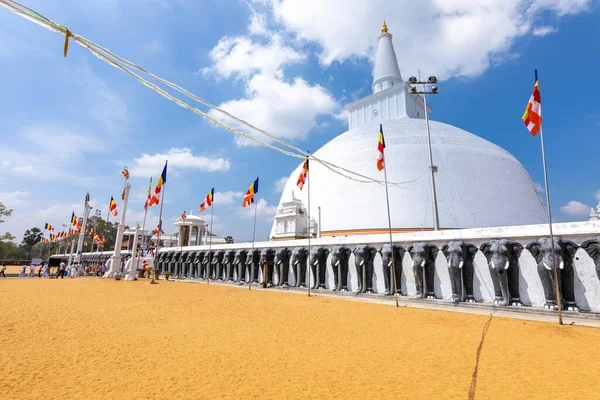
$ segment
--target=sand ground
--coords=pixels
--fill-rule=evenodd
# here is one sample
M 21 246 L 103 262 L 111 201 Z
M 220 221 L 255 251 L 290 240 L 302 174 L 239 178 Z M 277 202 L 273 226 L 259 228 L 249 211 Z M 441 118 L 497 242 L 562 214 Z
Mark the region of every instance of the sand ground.
M 469 399 L 478 351 L 488 316 L 432 311 L 266 291 L 251 291 L 227 286 L 163 282 L 149 286 L 145 280 L 134 282 L 84 278 L 72 280 L 14 279 L 0 280 L 0 398 L 89 399 L 207 398 L 272 399 L 362 399 L 373 398 L 400 399 Z M 481 348 L 474 393 L 476 399 L 595 399 L 600 397 L 600 329 L 515 320 L 492 317 Z

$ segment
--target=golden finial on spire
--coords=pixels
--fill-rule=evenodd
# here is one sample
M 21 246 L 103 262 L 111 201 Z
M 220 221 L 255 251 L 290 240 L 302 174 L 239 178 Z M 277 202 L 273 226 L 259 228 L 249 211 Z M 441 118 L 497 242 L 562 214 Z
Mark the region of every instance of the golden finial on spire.
M 382 28 L 381 30 L 382 34 L 388 33 L 388 29 L 384 18 Z

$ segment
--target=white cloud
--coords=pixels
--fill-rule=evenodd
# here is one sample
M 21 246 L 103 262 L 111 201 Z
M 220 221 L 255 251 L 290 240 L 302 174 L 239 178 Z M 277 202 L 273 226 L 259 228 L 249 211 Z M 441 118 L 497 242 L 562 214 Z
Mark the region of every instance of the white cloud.
M 25 172 L 27 173 L 35 171 L 32 165 L 21 165 L 19 166 L 14 166 L 12 167 L 12 171 L 19 173 L 20 172 Z
M 224 77 L 229 77 L 233 74 L 248 75 L 252 73 L 260 72 L 270 76 L 281 75 L 280 70 L 282 66 L 299 62 L 305 60 L 306 56 L 283 44 L 281 36 L 271 33 L 267 44 L 256 43 L 252 38 L 242 36 L 238 37 L 232 37 L 224 36 L 219 42 L 211 51 L 209 56 L 213 63 L 212 67 L 203 69 L 203 73 L 207 74 L 211 72 Z
M 29 192 L 19 191 L 14 191 L 12 192 L 0 192 L 0 200 L 7 208 L 12 209 L 14 205 L 24 204 L 23 198 L 29 196 Z
M 571 216 L 589 216 L 590 211 L 590 207 L 580 202 L 576 201 L 569 201 L 566 205 L 561 207 L 561 211 L 565 214 Z
M 169 170 L 195 169 L 209 172 L 222 171 L 226 171 L 230 169 L 230 163 L 228 159 L 220 158 L 212 158 L 194 155 L 191 148 L 171 148 L 168 152 L 151 155 L 145 153 L 134 160 L 134 164 L 129 169 L 132 176 L 149 177 L 160 174 L 164 165 L 166 160 L 168 160 L 168 166 Z
M 372 57 L 383 15 L 394 38 L 395 47 L 403 74 L 410 76 L 421 70 L 424 75 L 433 73 L 443 78 L 454 76 L 476 76 L 486 70 L 498 56 L 508 54 L 515 39 L 529 34 L 542 13 L 549 10 L 559 17 L 584 11 L 590 6 L 591 0 L 425 0 L 421 1 L 405 0 L 392 1 L 380 0 L 271 0 L 272 9 L 276 19 L 301 39 L 316 43 L 321 47 L 318 60 L 325 65 L 355 57 Z
M 164 47 L 163 43 L 159 40 L 155 39 L 143 45 L 143 48 L 144 52 L 149 53 L 147 54 L 155 55 L 164 51 Z
M 277 206 L 268 204 L 267 200 L 260 198 L 256 204 L 256 212 L 257 218 L 272 223 L 274 217 L 277 210 Z M 249 206 L 244 208 L 239 208 L 237 211 L 238 215 L 243 218 L 249 219 L 254 217 L 255 210 L 254 209 L 254 203 Z
M 536 36 L 545 36 L 549 34 L 557 32 L 557 29 L 553 27 L 549 26 L 542 26 L 533 29 L 532 34 Z
M 284 189 L 289 179 L 289 176 L 284 176 L 275 182 L 274 187 L 275 192 L 279 193 L 283 192 Z
M 224 192 L 216 192 L 214 196 L 216 202 L 220 204 L 232 204 L 239 200 L 243 199 L 243 193 L 241 192 L 230 191 L 226 191 Z
M 536 182 L 534 182 L 534 186 L 536 191 L 541 194 L 546 192 L 544 188 L 540 183 Z
M 248 25 L 248 30 L 251 34 L 256 35 L 265 35 L 269 32 L 266 27 L 266 16 L 259 13 L 253 12 L 251 17 L 249 27 Z
M 246 98 L 224 102 L 220 107 L 242 119 L 279 137 L 291 140 L 305 138 L 311 129 L 315 127 L 317 116 L 334 113 L 339 106 L 331 95 L 322 87 L 318 85 L 312 86 L 302 79 L 297 78 L 290 84 L 270 76 L 257 74 L 248 81 Z M 241 146 L 249 146 L 252 142 L 240 136 L 236 136 L 236 143 Z M 264 141 L 271 142 L 269 138 L 255 131 L 250 131 L 252 135 Z M 224 118 L 221 114 L 211 110 L 210 115 L 216 118 Z M 224 117 L 229 123 L 239 126 L 236 122 Z

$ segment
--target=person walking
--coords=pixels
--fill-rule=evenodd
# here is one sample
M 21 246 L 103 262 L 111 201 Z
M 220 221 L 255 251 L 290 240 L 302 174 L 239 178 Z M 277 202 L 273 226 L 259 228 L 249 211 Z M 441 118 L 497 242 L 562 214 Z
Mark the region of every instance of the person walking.
M 26 265 L 22 265 L 22 266 L 19 273 L 18 277 L 21 278 L 25 278 L 26 272 L 26 267 L 27 267 Z
M 49 277 L 48 272 L 48 264 L 44 264 L 42 268 L 41 269 L 42 272 L 41 277 L 46 278 L 48 278 Z
M 28 273 L 28 278 L 33 278 L 35 273 L 35 265 L 31 264 L 30 266 L 29 275 Z
M 0 271 L 0 275 L 1 275 L 5 278 L 6 278 L 5 274 L 6 266 L 5 264 L 2 264 Z
M 60 275 L 61 279 L 64 279 L 65 265 L 64 261 L 63 263 L 62 261 L 59 265 L 56 278 L 57 278 L 57 280 Z

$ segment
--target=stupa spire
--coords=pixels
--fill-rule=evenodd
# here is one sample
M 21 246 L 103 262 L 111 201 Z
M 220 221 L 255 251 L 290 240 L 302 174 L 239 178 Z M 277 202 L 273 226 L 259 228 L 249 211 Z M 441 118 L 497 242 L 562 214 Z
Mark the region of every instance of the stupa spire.
M 390 87 L 402 82 L 402 78 L 400 72 L 395 52 L 392 41 L 392 35 L 388 32 L 388 28 L 384 19 L 379 38 L 375 65 L 374 70 L 374 79 L 372 87 L 374 93 L 377 93 Z

